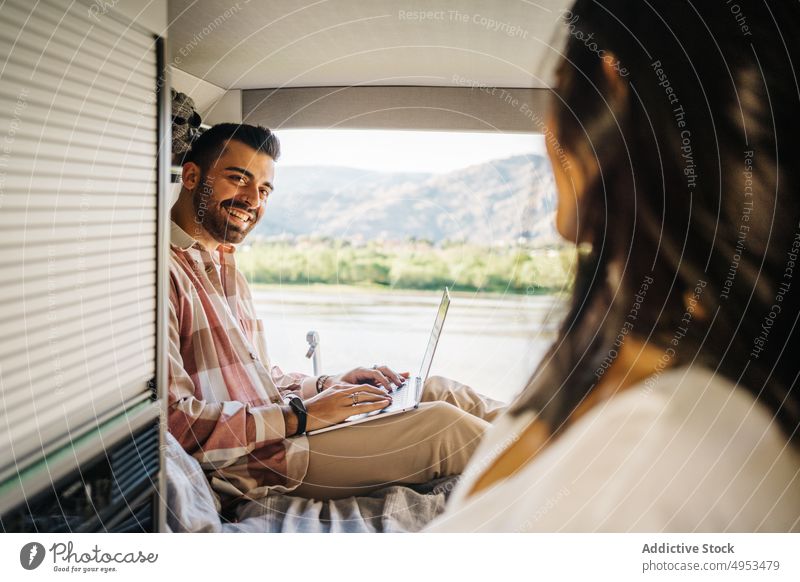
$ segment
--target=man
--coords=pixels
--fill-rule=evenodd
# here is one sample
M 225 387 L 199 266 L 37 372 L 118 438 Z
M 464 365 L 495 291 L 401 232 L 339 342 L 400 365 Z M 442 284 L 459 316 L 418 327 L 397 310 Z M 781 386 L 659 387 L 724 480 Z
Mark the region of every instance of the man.
M 489 422 L 503 409 L 501 403 L 482 397 L 469 388 L 441 378 L 426 382 L 422 404 L 417 410 L 307 437 L 302 433 L 338 423 L 351 415 L 380 409 L 390 404 L 392 387 L 402 382 L 402 376 L 386 366 L 358 368 L 336 376 L 309 377 L 301 374 L 285 374 L 269 361 L 262 322 L 257 319 L 247 282 L 234 266 L 235 244 L 241 243 L 264 215 L 266 203 L 273 189 L 274 166 L 281 150 L 276 136 L 265 128 L 223 123 L 207 130 L 193 145 L 183 164 L 181 193 L 172 210 L 169 326 L 169 429 L 186 450 L 199 461 L 225 502 L 263 497 L 271 489 L 321 499 L 364 493 L 388 483 L 420 483 L 441 476 L 461 473 Z

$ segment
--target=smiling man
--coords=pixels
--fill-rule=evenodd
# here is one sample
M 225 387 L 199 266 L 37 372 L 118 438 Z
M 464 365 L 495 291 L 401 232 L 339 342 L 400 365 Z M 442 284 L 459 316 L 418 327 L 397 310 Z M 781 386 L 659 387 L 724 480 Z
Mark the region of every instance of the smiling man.
M 470 388 L 443 378 L 428 379 L 419 408 L 403 414 L 306 437 L 305 432 L 338 423 L 355 414 L 377 410 L 390 405 L 392 388 L 402 382 L 404 377 L 387 366 L 362 367 L 334 376 L 309 377 L 299 373 L 285 374 L 269 360 L 263 324 L 257 317 L 247 282 L 235 266 L 235 246 L 248 236 L 263 216 L 275 183 L 275 163 L 280 153 L 279 139 L 266 128 L 222 123 L 207 130 L 193 145 L 183 164 L 181 193 L 172 210 L 169 323 L 169 432 L 200 462 L 226 506 L 242 499 L 261 498 L 271 490 L 324 499 L 364 493 L 390 483 L 419 483 L 462 471 L 490 421 L 503 409 L 504 404 L 481 396 Z

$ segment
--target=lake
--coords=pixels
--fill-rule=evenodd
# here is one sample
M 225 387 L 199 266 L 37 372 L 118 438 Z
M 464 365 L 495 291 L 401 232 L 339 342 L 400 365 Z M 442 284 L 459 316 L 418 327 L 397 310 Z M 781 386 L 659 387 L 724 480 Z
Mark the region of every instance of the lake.
M 441 295 L 441 292 L 372 290 L 341 286 L 253 286 L 253 296 L 259 316 L 265 322 L 271 361 L 286 370 L 312 374 L 311 360 L 305 358 L 307 330 L 315 330 L 320 334 L 323 373 L 337 373 L 359 365 L 369 366 L 375 363 L 385 363 L 400 371 L 417 372 L 426 346 Z M 560 302 L 552 296 L 451 293 L 452 301 L 430 374 L 447 376 L 471 385 L 480 391 L 495 398 L 508 401 L 523 387 L 555 335 L 560 316 Z

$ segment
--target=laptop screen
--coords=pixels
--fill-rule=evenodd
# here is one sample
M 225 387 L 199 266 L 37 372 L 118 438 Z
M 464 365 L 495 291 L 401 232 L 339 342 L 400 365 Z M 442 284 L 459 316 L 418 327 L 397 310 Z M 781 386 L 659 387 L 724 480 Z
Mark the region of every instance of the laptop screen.
M 438 311 L 430 337 L 429 342 L 420 369 L 419 376 L 424 383 L 429 373 L 434 355 L 449 306 L 450 302 L 449 290 L 445 287 Z

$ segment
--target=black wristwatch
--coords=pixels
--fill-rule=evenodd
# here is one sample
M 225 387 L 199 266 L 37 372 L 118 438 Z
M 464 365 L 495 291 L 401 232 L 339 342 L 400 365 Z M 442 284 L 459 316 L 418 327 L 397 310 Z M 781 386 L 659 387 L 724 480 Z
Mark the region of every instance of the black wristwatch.
M 297 416 L 298 422 L 297 430 L 294 436 L 306 433 L 307 418 L 307 410 L 302 398 L 294 394 L 290 394 L 286 396 L 285 400 L 292 411 Z

